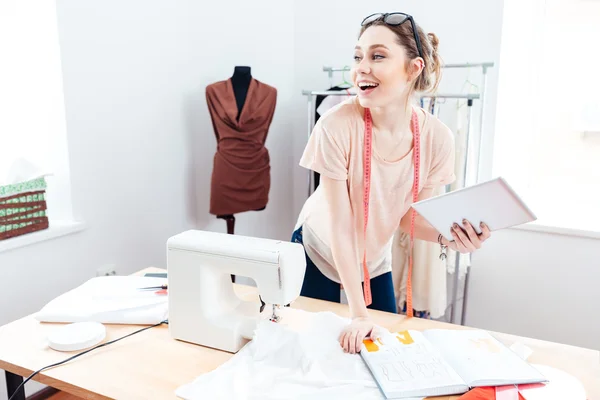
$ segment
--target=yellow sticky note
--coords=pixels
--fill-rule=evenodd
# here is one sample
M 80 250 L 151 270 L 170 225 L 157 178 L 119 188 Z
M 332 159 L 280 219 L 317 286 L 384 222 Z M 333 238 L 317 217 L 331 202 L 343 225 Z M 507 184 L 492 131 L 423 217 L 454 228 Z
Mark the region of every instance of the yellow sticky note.
M 399 342 L 406 345 L 414 343 L 414 341 L 408 331 L 403 331 L 399 332 L 396 332 L 396 336 Z

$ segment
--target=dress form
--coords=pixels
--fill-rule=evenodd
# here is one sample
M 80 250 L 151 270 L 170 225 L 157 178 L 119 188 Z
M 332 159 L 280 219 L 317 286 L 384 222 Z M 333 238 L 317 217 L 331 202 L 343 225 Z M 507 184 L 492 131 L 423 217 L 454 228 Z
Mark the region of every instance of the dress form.
M 239 120 L 246 98 L 252 78 L 251 71 L 251 67 L 247 66 L 236 66 L 234 69 L 234 73 L 230 79 L 232 84 L 238 111 L 237 118 Z M 227 224 L 227 234 L 234 234 L 235 226 L 235 216 L 231 213 L 226 215 L 218 215 L 217 218 L 224 219 Z M 260 211 L 266 209 L 263 207 L 255 211 Z

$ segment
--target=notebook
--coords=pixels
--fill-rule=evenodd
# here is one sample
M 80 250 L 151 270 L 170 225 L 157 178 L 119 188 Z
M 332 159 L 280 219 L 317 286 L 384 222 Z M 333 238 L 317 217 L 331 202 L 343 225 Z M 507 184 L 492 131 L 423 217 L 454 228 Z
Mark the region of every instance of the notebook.
M 501 176 L 491 180 L 420 201 L 411 205 L 420 215 L 449 241 L 455 240 L 451 233 L 452 223 L 458 223 L 461 227 L 463 218 L 471 222 L 477 233 L 481 233 L 479 225 L 482 220 L 493 231 L 515 226 L 534 221 L 538 218 L 535 215 L 518 195 Z
M 541 383 L 548 381 L 541 373 L 485 331 L 479 330 L 458 330 L 432 329 L 421 332 L 412 330 L 393 333 L 382 340 L 364 340 L 360 353 L 385 397 L 391 399 L 462 394 L 474 387 L 487 386 L 499 386 L 515 384 Z

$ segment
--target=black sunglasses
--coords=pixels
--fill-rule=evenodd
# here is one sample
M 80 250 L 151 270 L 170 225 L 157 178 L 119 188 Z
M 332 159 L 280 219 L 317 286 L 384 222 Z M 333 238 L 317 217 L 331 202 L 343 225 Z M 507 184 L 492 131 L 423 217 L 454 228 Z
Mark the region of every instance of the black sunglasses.
M 417 33 L 416 25 L 412 16 L 404 13 L 398 12 L 392 13 L 376 13 L 368 16 L 362 21 L 361 26 L 364 26 L 372 23 L 376 21 L 381 20 L 386 24 L 392 26 L 398 26 L 409 20 L 411 24 L 414 37 L 420 57 L 424 59 L 421 44 L 419 37 Z

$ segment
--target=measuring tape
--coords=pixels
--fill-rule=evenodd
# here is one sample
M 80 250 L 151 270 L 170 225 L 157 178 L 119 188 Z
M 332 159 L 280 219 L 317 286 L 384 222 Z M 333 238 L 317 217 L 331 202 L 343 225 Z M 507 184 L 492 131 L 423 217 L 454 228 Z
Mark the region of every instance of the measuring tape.
M 370 279 L 366 259 L 366 233 L 368 221 L 369 209 L 370 186 L 372 147 L 372 117 L 369 109 L 365 109 L 364 121 L 365 123 L 365 139 L 363 155 L 364 168 L 363 181 L 363 185 L 364 189 L 363 194 L 364 220 L 363 230 L 364 244 L 363 261 L 364 287 L 364 295 L 366 307 L 372 303 L 372 297 L 370 283 Z M 416 111 L 413 109 L 411 120 L 411 130 L 413 134 L 413 151 L 414 173 L 412 193 L 413 197 L 413 203 L 418 200 L 420 171 L 420 134 L 418 117 Z M 413 317 L 412 296 L 412 277 L 415 221 L 416 213 L 412 208 L 411 213 L 410 242 L 409 257 L 409 265 L 407 281 L 407 315 L 409 318 Z
M 364 218 L 363 231 L 364 245 L 363 258 L 364 290 L 365 303 L 368 307 L 372 302 L 372 297 L 370 283 L 370 278 L 367 266 L 366 258 L 367 240 L 366 236 L 369 212 L 370 183 L 371 169 L 372 145 L 372 121 L 371 114 L 369 109 L 365 109 L 364 119 L 365 125 L 365 140 L 363 154 L 363 164 L 364 168 L 363 177 L 363 196 Z

